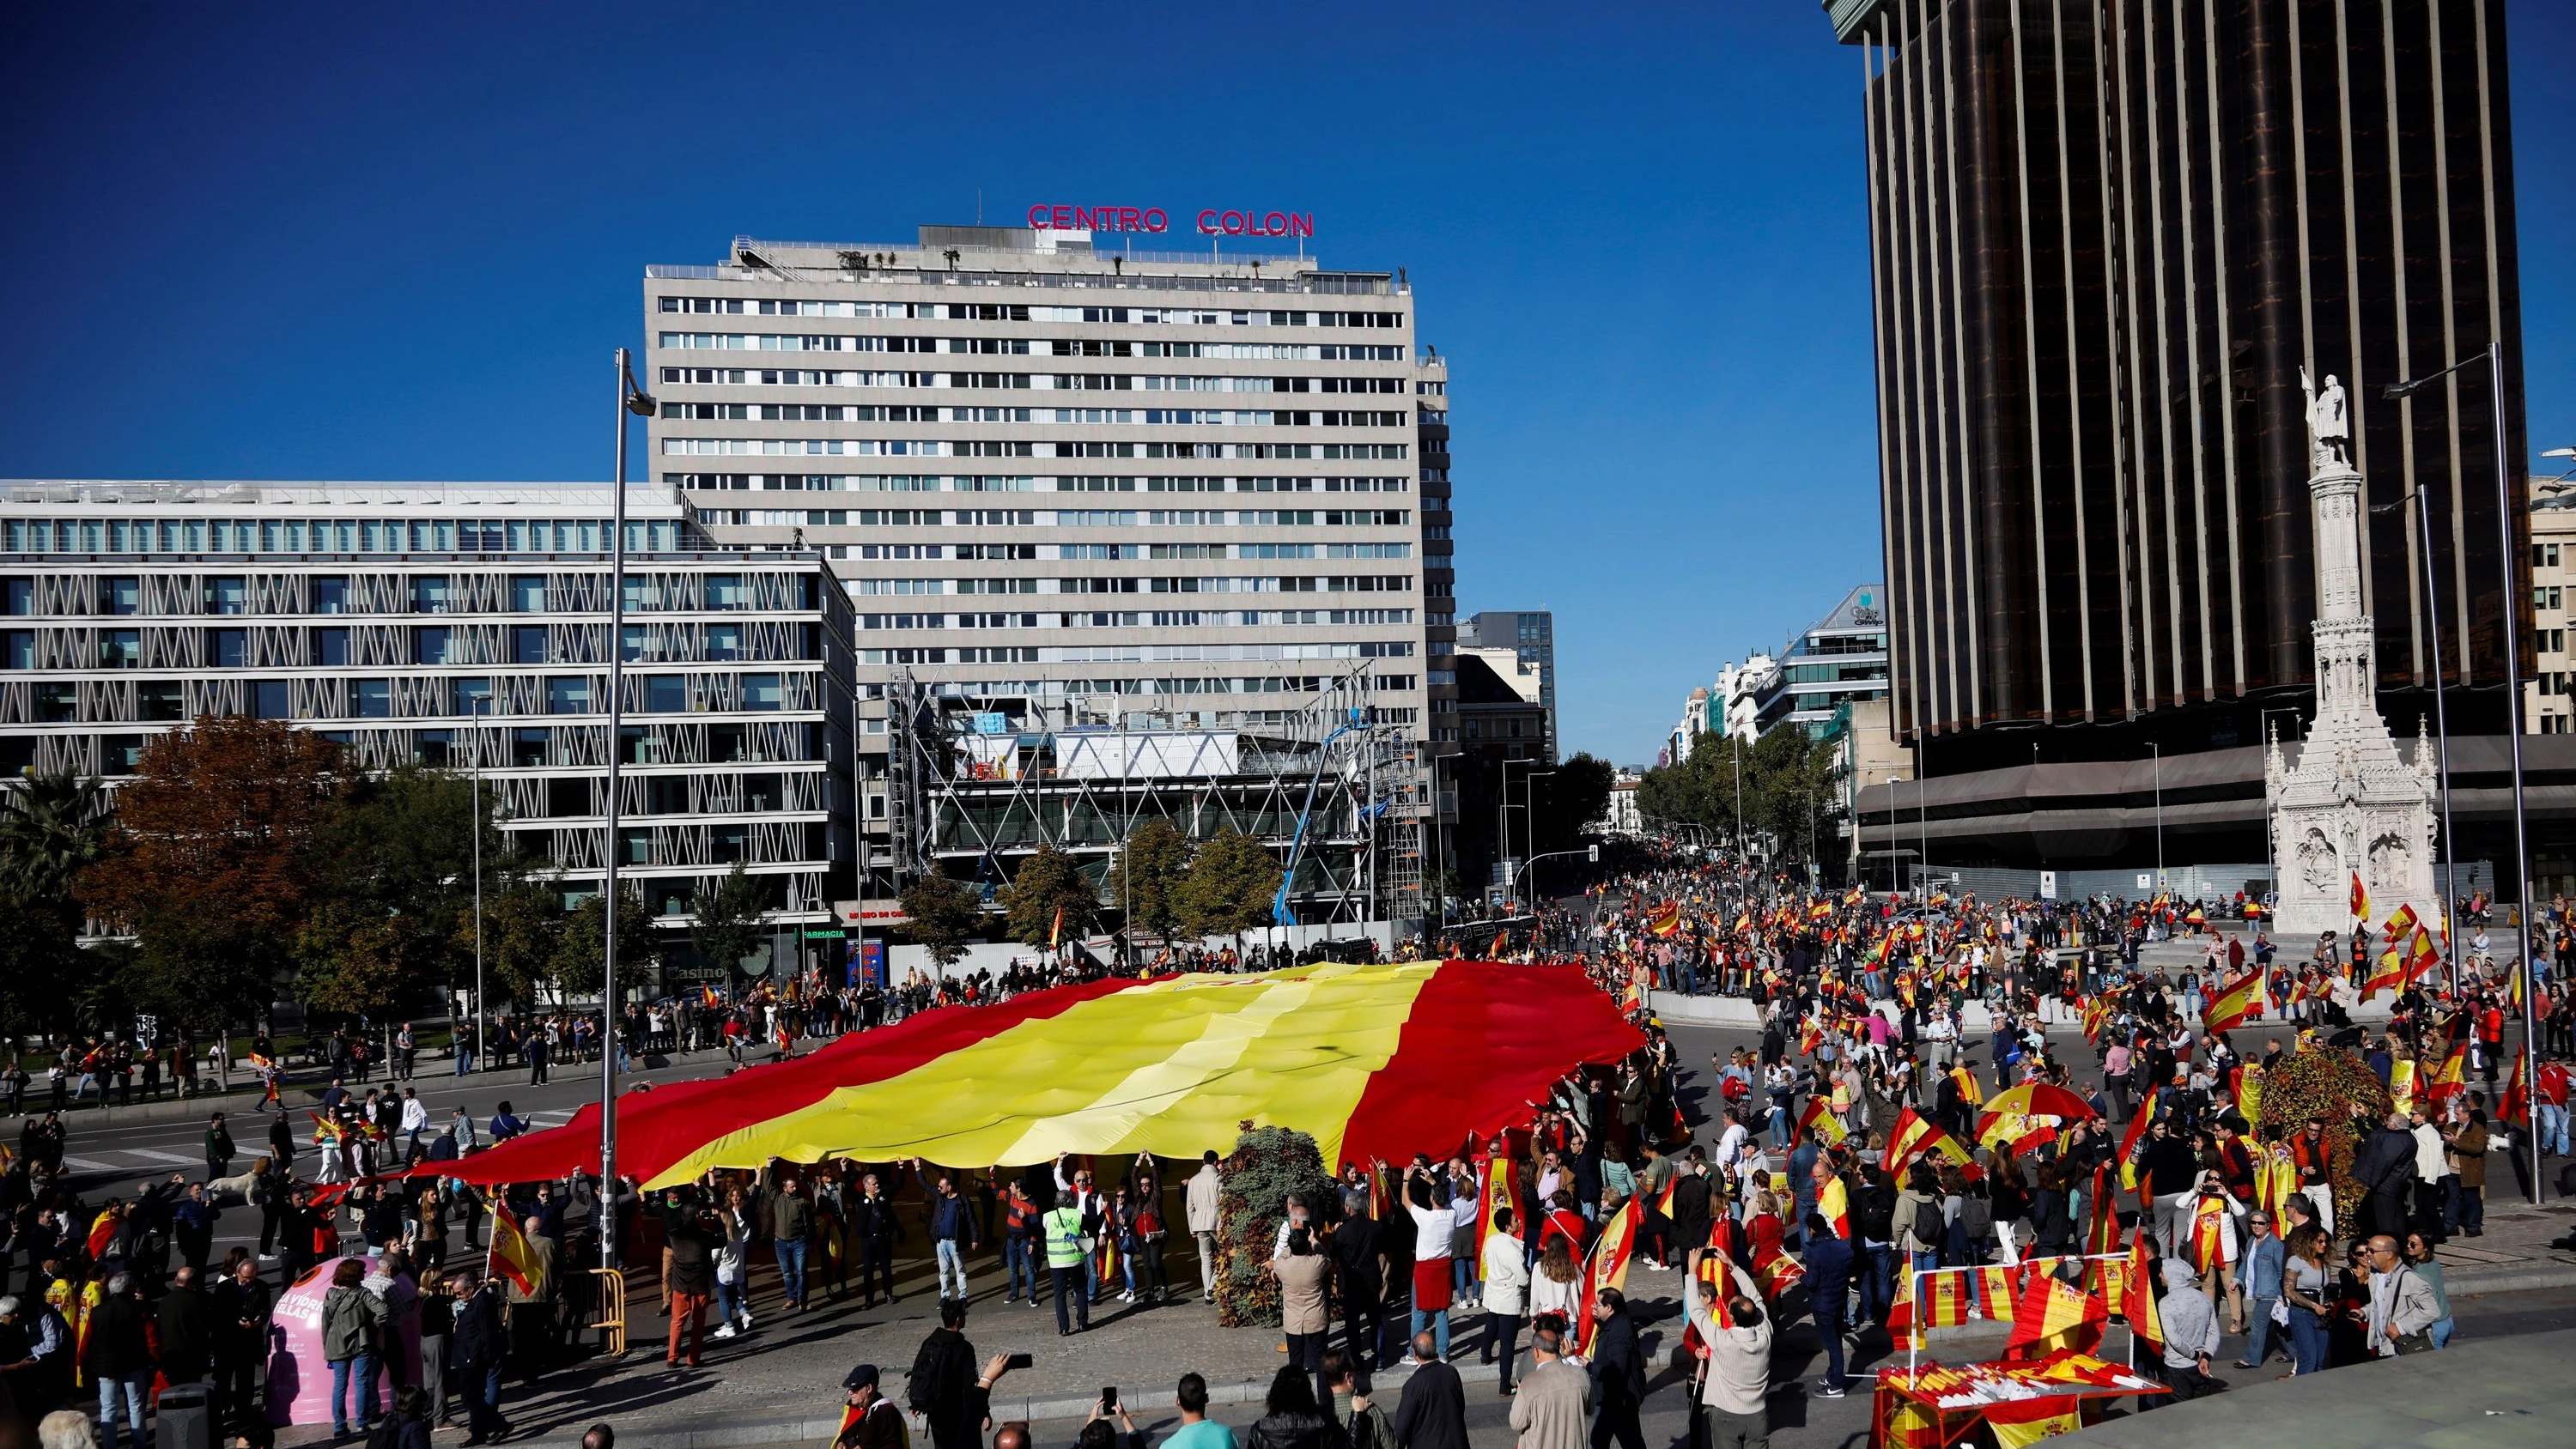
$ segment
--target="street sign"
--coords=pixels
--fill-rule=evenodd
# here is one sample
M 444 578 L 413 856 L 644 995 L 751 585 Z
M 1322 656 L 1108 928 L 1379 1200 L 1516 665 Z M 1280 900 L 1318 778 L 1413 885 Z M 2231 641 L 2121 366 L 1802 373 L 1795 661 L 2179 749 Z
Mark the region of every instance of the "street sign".
M 2056 873 L 2052 871 L 2041 871 L 2038 891 L 2039 899 L 2054 900 L 2058 898 Z

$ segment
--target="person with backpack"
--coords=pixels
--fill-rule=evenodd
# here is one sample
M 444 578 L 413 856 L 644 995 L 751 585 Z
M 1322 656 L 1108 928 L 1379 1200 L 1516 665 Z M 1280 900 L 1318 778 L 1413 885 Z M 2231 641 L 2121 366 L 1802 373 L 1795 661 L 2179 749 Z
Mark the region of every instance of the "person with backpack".
M 1852 1199 L 1852 1226 L 1859 1259 L 1854 1268 L 1859 1291 L 1858 1318 L 1883 1326 L 1893 1308 L 1895 1244 L 1894 1211 L 1899 1195 L 1882 1164 L 1865 1163 L 1861 1170 L 1862 1185 Z
M 979 1449 L 982 1429 L 989 1423 L 989 1392 L 1008 1370 L 1009 1356 L 996 1354 L 977 1374 L 975 1351 L 964 1335 L 968 1306 L 963 1298 L 949 1298 L 940 1302 L 940 1325 L 925 1338 L 907 1381 L 907 1407 L 928 1425 L 935 1449 Z

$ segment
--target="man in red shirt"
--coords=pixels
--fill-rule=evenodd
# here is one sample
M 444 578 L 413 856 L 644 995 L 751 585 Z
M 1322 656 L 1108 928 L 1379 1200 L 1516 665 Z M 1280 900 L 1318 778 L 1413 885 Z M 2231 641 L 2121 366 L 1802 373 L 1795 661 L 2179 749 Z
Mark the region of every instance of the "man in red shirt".
M 2571 1156 L 2569 1104 L 2571 1075 L 2562 1058 L 2551 1054 L 2536 1074 L 2537 1102 L 2536 1128 L 2541 1152 L 2564 1157 Z

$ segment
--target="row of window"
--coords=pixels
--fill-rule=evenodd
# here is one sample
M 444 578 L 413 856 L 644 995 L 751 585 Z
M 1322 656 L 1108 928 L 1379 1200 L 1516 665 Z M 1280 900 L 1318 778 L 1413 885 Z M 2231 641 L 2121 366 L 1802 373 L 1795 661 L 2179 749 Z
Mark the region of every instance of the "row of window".
M 1117 442 L 1038 442 L 1005 440 L 699 440 L 719 445 L 695 448 L 696 452 L 750 456 L 880 456 L 1102 459 L 1394 460 L 1408 456 L 1407 444 L 1324 444 Z M 755 486 L 718 480 L 743 476 L 665 472 L 661 481 L 672 486 L 710 488 Z
M 1403 493 L 1409 491 L 1409 480 L 1399 476 L 1234 477 L 1199 475 L 1159 476 L 895 475 L 781 474 L 664 474 L 664 481 L 679 487 L 710 491 L 829 491 L 993 493 L 997 492 L 1180 493 Z
M 1410 522 L 1408 509 L 1153 510 L 1113 509 L 1074 510 L 984 509 L 861 509 L 857 510 L 825 510 L 827 524 L 848 526 L 941 527 L 1009 526 L 1038 527 L 1399 527 Z
M 1414 610 L 1399 609 L 1112 611 L 1072 613 L 916 613 L 859 615 L 860 628 L 871 631 L 891 629 L 993 629 L 1181 627 L 1185 628 L 1411 624 Z
M 1045 305 L 905 302 L 665 296 L 657 300 L 657 311 L 673 315 L 741 315 L 1072 323 L 1401 329 L 1404 313 L 1391 311 L 1330 311 L 1179 308 L 1083 307 Z
M 1245 393 L 1389 394 L 1403 392 L 1400 378 L 1211 377 L 1104 374 L 1035 375 L 1024 373 L 960 374 L 904 372 L 856 373 L 854 386 L 998 388 L 1035 390 Z M 940 407 L 919 405 L 669 402 L 662 404 L 659 415 L 665 419 L 691 421 L 873 422 L 880 421 L 1030 422 L 1029 409 L 949 408 L 953 416 L 943 420 Z M 1425 412 L 1422 421 L 1446 421 Z
M 268 679 L 245 681 L 248 712 L 257 717 L 282 720 L 508 716 L 524 714 L 575 715 L 605 713 L 606 680 L 578 674 L 511 683 L 533 685 L 531 690 L 512 688 L 496 693 L 491 678 L 398 679 L 382 678 Z M 626 678 L 628 714 L 684 714 L 777 711 L 791 707 L 819 708 L 810 686 L 798 687 L 795 676 L 756 673 L 737 675 L 637 675 Z M 148 722 L 174 722 L 189 717 L 184 680 L 150 680 L 135 682 L 130 704 L 122 692 L 85 689 L 80 682 L 46 680 L 33 684 L 30 722 L 52 724 L 107 717 Z
M 991 339 L 980 339 L 975 346 L 957 345 L 948 351 L 992 355 L 1035 355 L 1122 358 L 1287 362 L 1400 362 L 1406 354 L 1401 346 L 1385 345 L 1074 342 L 1060 341 L 1030 349 L 994 347 Z M 824 387 L 901 386 L 966 388 L 980 385 L 963 379 L 984 375 L 968 373 L 920 373 L 913 376 L 948 380 L 901 383 L 868 382 L 871 373 L 847 369 L 710 367 L 667 366 L 660 369 L 660 379 L 666 385 Z M 839 348 L 717 346 L 710 350 L 772 350 L 776 351 L 875 350 Z M 938 348 L 912 347 L 909 352 L 937 352 Z
M 419 665 L 532 665 L 599 662 L 604 631 L 591 626 L 524 625 L 502 628 L 395 626 L 260 627 L 0 630 L 0 670 L 265 668 Z M 816 624 L 792 624 L 747 630 L 736 625 L 628 625 L 622 631 L 620 656 L 628 663 L 813 661 L 822 658 L 822 633 Z
M 50 519 L 0 518 L 0 553 L 343 553 L 606 552 L 611 546 L 611 521 L 604 519 L 302 519 L 96 518 Z M 669 552 L 681 547 L 681 522 L 675 519 L 628 521 L 626 546 L 630 552 Z
M 351 575 L 287 572 L 205 575 L 181 573 L 102 575 L 71 573 L 0 576 L 0 613 L 9 616 L 243 616 L 373 614 L 607 613 L 610 609 L 611 573 L 604 571 L 533 574 L 365 573 Z M 635 570 L 624 578 L 624 608 L 631 612 L 813 611 L 821 606 L 819 573 L 711 573 Z
M 1133 577 L 1045 579 L 1019 578 L 949 579 L 862 579 L 848 581 L 849 593 L 858 596 L 906 596 L 1011 594 L 1218 593 L 1323 592 L 1411 592 L 1413 581 L 1410 575 L 1303 576 Z
M 1143 695 L 1312 694 L 1337 681 L 1334 677 L 1320 676 L 1187 676 L 1154 678 L 1114 677 L 1054 680 L 941 681 L 942 692 L 980 698 L 1040 698 L 1108 694 Z M 864 664 L 946 664 L 976 662 L 953 657 L 965 652 L 954 648 L 925 647 L 863 651 Z M 1365 686 L 1387 691 L 1408 691 L 1419 687 L 1419 676 L 1412 674 L 1380 674 L 1361 678 Z M 883 720 L 867 720 L 868 733 L 882 733 Z
M 1072 456 L 1051 445 L 1014 440 L 998 441 L 901 439 L 696 438 L 665 437 L 659 446 L 662 456 L 994 456 L 1007 457 Z M 1202 409 L 1036 409 L 1036 421 L 1083 425 L 1346 427 L 1399 427 L 1405 420 L 1401 412 L 1357 410 L 1291 411 Z

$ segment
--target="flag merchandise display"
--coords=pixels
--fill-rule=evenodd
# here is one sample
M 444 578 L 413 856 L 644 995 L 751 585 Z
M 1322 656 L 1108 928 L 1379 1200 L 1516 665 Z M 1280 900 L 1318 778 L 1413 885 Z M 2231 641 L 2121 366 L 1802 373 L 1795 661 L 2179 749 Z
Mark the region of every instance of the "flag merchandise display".
M 2073 1433 L 2081 1427 L 2081 1399 L 2071 1395 L 2053 1395 L 2004 1401 L 1989 1406 L 1979 1415 L 1993 1434 L 1998 1449 L 2025 1449 L 2047 1438 Z
M 1967 1279 L 1965 1271 L 1936 1271 L 1919 1275 L 1917 1321 L 1922 1328 L 1956 1327 L 1965 1324 L 1972 1315 Z
M 1259 974 L 1194 973 L 1143 981 L 1115 977 L 1024 993 L 990 1006 L 934 1008 L 780 1062 L 623 1098 L 618 1107 L 619 1164 L 650 1192 L 711 1170 L 843 1157 L 872 1162 L 917 1157 L 954 1168 L 1050 1162 L 1058 1153 L 1195 1157 L 1209 1142 L 1231 1142 L 1244 1119 L 1313 1135 L 1325 1163 L 1407 1158 L 1426 1145 L 1481 1140 L 1526 1117 L 1527 1105 L 1578 1064 L 1617 1062 L 1646 1041 L 1579 967 L 1444 960 L 1385 964 L 1318 963 Z M 600 1114 L 586 1104 L 566 1123 L 424 1171 L 482 1184 L 547 1180 L 596 1165 Z
M 2100 1299 L 2066 1283 L 2052 1275 L 2035 1274 L 2023 1281 L 2020 1300 L 2006 1347 L 2006 1357 L 2034 1357 L 2067 1350 L 2089 1354 L 2101 1342 L 2108 1319 L 2108 1308 Z
M 2152 1261 L 2145 1229 L 2141 1227 L 2137 1231 L 2120 1286 L 2120 1312 L 2131 1331 L 2161 1352 L 2164 1342 L 2159 1309 L 2156 1302 L 2151 1271 Z

